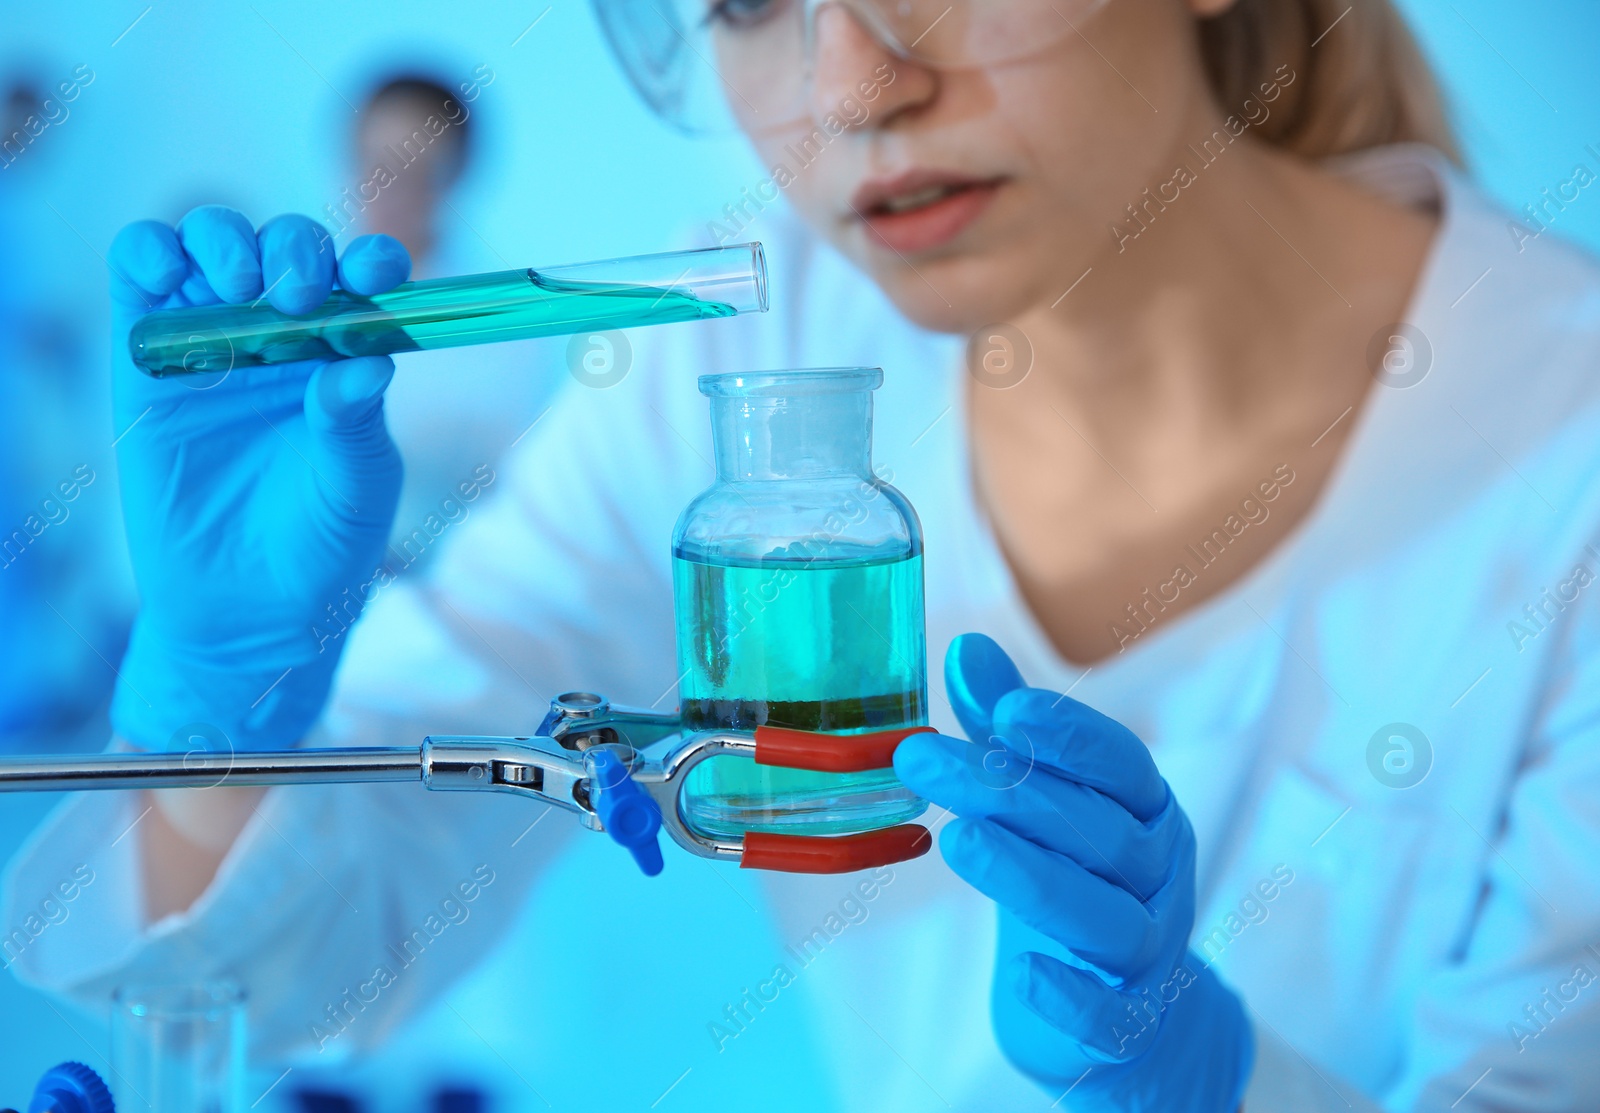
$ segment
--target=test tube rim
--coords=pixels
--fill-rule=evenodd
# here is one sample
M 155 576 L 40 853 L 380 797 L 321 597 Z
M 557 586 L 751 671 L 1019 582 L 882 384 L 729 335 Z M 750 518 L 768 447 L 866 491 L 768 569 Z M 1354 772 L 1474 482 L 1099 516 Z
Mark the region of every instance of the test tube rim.
M 741 245 L 749 250 L 751 272 L 756 292 L 756 312 L 765 313 L 769 311 L 768 277 L 764 247 L 760 241 L 754 241 Z

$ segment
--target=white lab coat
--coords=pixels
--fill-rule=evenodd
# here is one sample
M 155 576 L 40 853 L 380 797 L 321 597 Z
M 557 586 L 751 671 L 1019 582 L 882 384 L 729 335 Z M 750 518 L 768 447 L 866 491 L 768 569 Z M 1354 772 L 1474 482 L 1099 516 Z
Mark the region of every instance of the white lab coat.
M 355 631 L 319 744 L 407 744 L 427 733 L 529 731 L 552 693 L 583 687 L 635 705 L 671 706 L 675 679 L 668 540 L 677 513 L 710 479 L 708 414 L 696 373 L 772 367 L 882 364 L 874 456 L 918 509 L 925 529 L 929 646 L 934 663 L 957 632 L 982 629 L 1008 648 L 1031 683 L 1063 690 L 1125 722 L 1147 742 L 1197 831 L 1199 906 L 1193 945 L 1247 1001 L 1262 1052 L 1248 1107 L 1286 1109 L 1353 1108 L 1556 1110 L 1595 1106 L 1600 1085 L 1600 627 L 1591 580 L 1600 574 L 1600 266 L 1551 236 L 1516 237 L 1508 218 L 1422 148 L 1396 148 L 1351 159 L 1347 169 L 1371 188 L 1442 210 L 1442 227 L 1406 318 L 1431 345 L 1431 370 L 1413 387 L 1376 386 L 1314 511 L 1268 559 L 1196 611 L 1154 624 L 1123 652 L 1087 670 L 1059 658 L 1024 605 L 971 490 L 960 341 L 914 329 L 842 258 L 795 227 L 769 236 L 774 310 L 766 316 L 635 333 L 636 367 L 618 387 L 567 389 L 449 536 L 431 577 L 387 589 Z M 63 807 L 11 864 L 0 921 L 8 930 L 81 862 L 95 871 L 65 921 L 30 939 L 12 967 L 26 980 L 98 1005 L 115 984 L 162 972 L 235 975 L 251 989 L 254 1056 L 313 1065 L 391 1040 L 391 1072 L 432 1055 L 501 1081 L 502 1109 L 1046 1110 L 1055 1099 L 1006 1064 L 988 1025 L 995 910 L 932 856 L 894 867 L 865 893 L 860 878 L 749 874 L 668 851 L 665 875 L 645 880 L 614 844 L 518 800 L 390 785 L 274 790 L 192 910 L 143 926 L 132 799 L 89 793 Z M 1425 779 L 1392 788 L 1376 774 L 1396 722 L 1426 736 Z M 937 691 L 934 724 L 955 727 Z M 822 932 L 805 965 L 793 948 Z

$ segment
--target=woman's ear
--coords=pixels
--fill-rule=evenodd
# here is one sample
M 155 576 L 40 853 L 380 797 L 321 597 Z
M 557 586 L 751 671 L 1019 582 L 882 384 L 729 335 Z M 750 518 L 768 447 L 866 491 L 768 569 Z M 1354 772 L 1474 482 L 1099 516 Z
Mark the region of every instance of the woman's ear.
M 1235 5 L 1238 0 L 1184 0 L 1192 14 L 1198 18 L 1212 18 L 1222 14 Z

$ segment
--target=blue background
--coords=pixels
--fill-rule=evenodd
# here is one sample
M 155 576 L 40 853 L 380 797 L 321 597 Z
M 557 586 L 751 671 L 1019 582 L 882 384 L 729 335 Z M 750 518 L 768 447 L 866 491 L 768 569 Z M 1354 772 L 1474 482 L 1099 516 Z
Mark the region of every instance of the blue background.
M 258 0 L 252 5 L 179 0 L 52 5 L 6 0 L 0 19 L 0 85 L 27 74 L 50 89 L 84 64 L 96 75 L 61 119 L 0 174 L 0 533 L 9 533 L 60 478 L 86 462 L 98 478 L 22 560 L 0 571 L 0 692 L 65 676 L 71 704 L 48 736 L 0 732 L 0 748 L 100 748 L 106 736 L 102 708 L 133 602 L 122 556 L 105 382 L 107 313 L 103 257 L 118 227 L 142 216 L 174 221 L 194 204 L 212 201 L 235 205 L 258 222 L 283 210 L 319 214 L 359 177 L 346 156 L 355 108 L 376 79 L 396 69 L 421 68 L 452 82 L 494 76 L 471 106 L 481 142 L 443 233 L 463 270 L 593 259 L 680 247 L 763 173 L 738 140 L 686 140 L 660 125 L 634 100 L 605 51 L 587 6 L 575 1 L 483 5 Z M 1587 0 L 1508 5 L 1491 0 L 1401 3 L 1444 84 L 1470 168 L 1484 186 L 1516 213 L 1568 178 L 1580 162 L 1600 174 L 1600 96 L 1596 96 L 1595 61 L 1600 55 L 1600 7 Z M 23 1103 L 34 1078 L 50 1063 L 69 1057 L 102 1063 L 100 1022 L 70 1012 L 0 975 L 0 1105 Z M 0 858 L 6 857 L 53 802 L 49 797 L 0 797 Z M 1583 190 L 1550 230 L 1600 250 L 1600 188 Z

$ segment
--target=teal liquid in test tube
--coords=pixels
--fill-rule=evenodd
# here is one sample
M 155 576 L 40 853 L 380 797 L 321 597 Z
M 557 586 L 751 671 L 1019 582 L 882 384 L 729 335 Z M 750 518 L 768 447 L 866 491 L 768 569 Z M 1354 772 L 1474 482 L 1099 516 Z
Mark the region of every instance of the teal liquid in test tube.
M 759 242 L 742 245 L 404 283 L 388 293 L 366 296 L 338 290 L 312 312 L 294 317 L 280 312 L 264 300 L 245 305 L 217 305 L 159 310 L 141 317 L 129 335 L 130 353 L 136 365 L 154 377 L 211 372 L 304 360 L 379 355 L 732 316 L 768 309 L 764 253 Z

